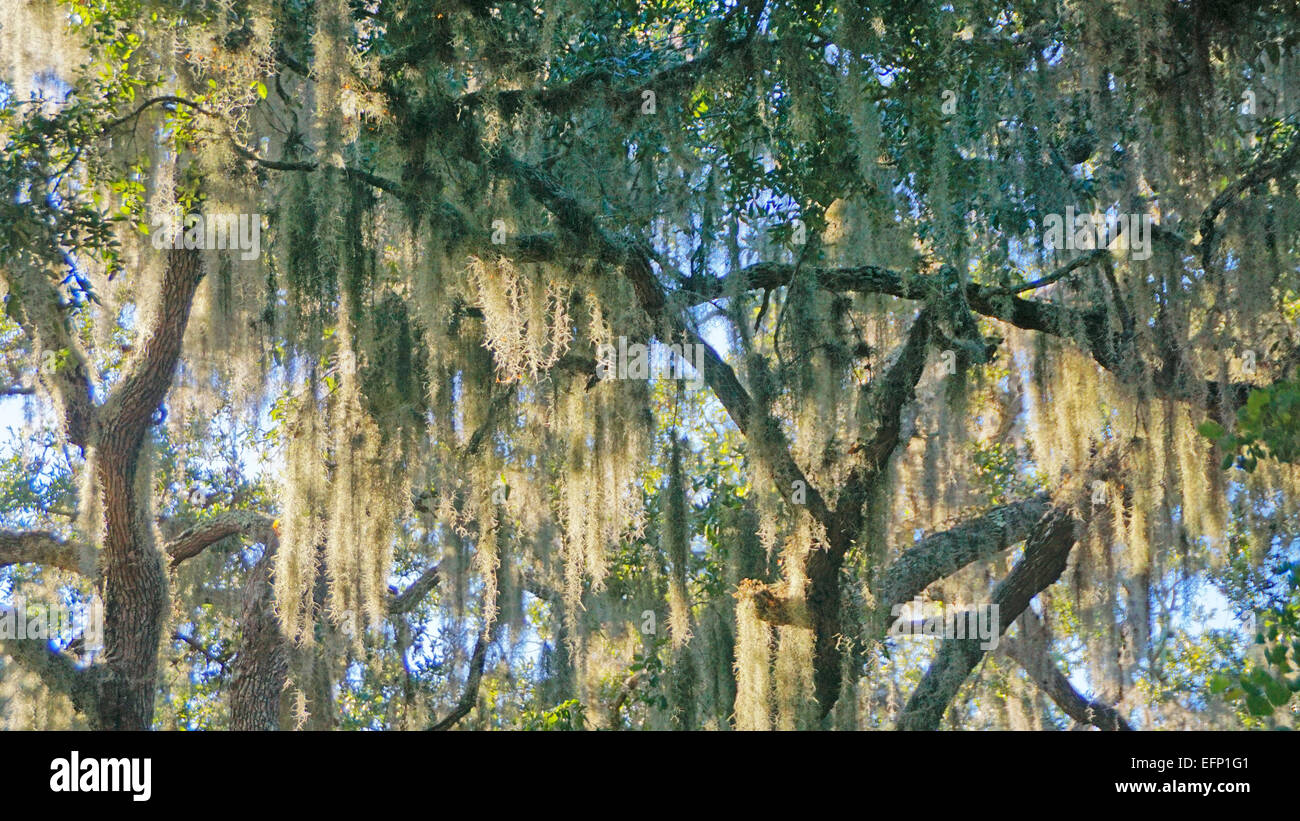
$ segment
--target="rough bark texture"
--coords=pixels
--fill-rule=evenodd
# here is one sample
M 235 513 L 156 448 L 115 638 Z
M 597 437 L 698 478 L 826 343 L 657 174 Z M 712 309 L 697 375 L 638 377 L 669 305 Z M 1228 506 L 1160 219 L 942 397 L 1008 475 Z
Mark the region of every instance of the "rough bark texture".
M 877 592 L 879 619 L 878 624 L 883 630 L 885 616 L 891 613 L 894 606 L 906 603 L 936 581 L 946 577 L 975 562 L 996 555 L 1028 537 L 1034 526 L 1048 510 L 1049 503 L 1045 495 L 1030 500 L 998 506 L 984 514 L 950 529 L 930 536 L 898 557 L 886 570 Z
M 157 309 L 135 357 L 124 367 L 122 379 L 102 406 L 94 405 L 85 363 L 68 328 L 66 314 L 53 285 L 40 271 L 3 272 L 14 293 L 20 323 L 39 351 L 60 351 L 41 377 L 60 408 L 65 437 L 91 455 L 92 484 L 104 519 L 94 524 L 102 529 L 97 581 L 104 603 L 104 649 L 102 660 L 89 669 L 78 669 L 70 658 L 47 648 L 6 647 L 6 652 L 36 670 L 48 686 L 71 695 L 75 705 L 87 715 L 92 727 L 104 729 L 148 729 L 152 722 L 161 627 L 168 600 L 168 583 L 162 555 L 154 543 L 150 509 L 148 465 L 142 463 L 148 431 L 170 386 L 178 362 L 195 292 L 203 276 L 198 251 L 169 251 Z M 64 568 L 75 564 L 70 547 L 40 534 L 8 534 L 0 543 L 0 557 L 7 562 L 39 560 Z
M 126 437 L 111 433 L 102 440 L 105 445 L 97 472 L 98 486 L 105 512 L 104 567 L 103 593 L 105 608 L 105 632 L 104 673 L 99 682 L 101 710 L 96 722 L 102 729 L 148 729 L 152 720 L 161 625 L 168 597 L 168 584 L 162 558 L 153 542 L 149 525 L 140 508 L 148 502 L 137 498 L 139 459 L 139 444 L 131 448 Z
M 93 723 L 103 729 L 148 729 L 152 722 L 161 626 L 168 599 L 168 583 L 162 555 L 154 543 L 149 513 L 149 482 L 138 475 L 145 438 L 173 378 L 195 292 L 203 275 L 198 253 L 194 251 L 170 251 L 157 315 L 140 353 L 99 414 L 99 432 L 94 438 L 95 489 L 104 513 L 102 555 L 105 618 L 103 670 L 98 680 L 100 710 Z
M 238 534 L 244 534 L 255 538 L 270 549 L 271 545 L 278 541 L 272 529 L 272 519 L 262 514 L 250 511 L 226 511 L 206 520 L 184 531 L 169 541 L 165 551 L 172 567 L 198 555 L 217 541 Z
M 231 729 L 246 731 L 280 730 L 281 696 L 287 680 L 289 665 L 289 650 L 274 610 L 271 577 L 273 550 L 269 548 L 251 571 L 245 590 L 245 599 L 240 620 L 241 632 L 239 650 L 232 663 L 231 704 Z

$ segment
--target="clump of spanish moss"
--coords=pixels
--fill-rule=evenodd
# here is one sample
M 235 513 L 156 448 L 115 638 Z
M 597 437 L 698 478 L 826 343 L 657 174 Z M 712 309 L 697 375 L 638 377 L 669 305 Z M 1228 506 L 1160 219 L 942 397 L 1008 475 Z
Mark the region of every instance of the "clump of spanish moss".
M 735 725 L 737 730 L 768 730 L 772 729 L 771 627 L 759 618 L 756 601 L 743 584 L 737 596 L 736 617 L 736 669 L 737 691 L 735 709 Z M 761 583 L 754 582 L 747 585 L 761 587 Z
M 670 566 L 669 600 L 670 616 L 670 630 L 674 646 L 679 647 L 690 638 L 691 609 L 687 584 L 687 565 L 689 553 L 689 529 L 686 492 L 681 453 L 684 443 L 674 436 L 670 449 L 668 481 L 661 534 L 664 550 Z
M 313 637 L 313 598 L 318 566 L 318 550 L 324 541 L 329 490 L 326 472 L 322 469 L 325 450 L 324 432 L 314 395 L 309 391 L 294 400 L 290 418 L 284 429 L 285 474 L 280 543 L 275 559 L 275 601 L 283 631 L 293 640 L 310 642 Z

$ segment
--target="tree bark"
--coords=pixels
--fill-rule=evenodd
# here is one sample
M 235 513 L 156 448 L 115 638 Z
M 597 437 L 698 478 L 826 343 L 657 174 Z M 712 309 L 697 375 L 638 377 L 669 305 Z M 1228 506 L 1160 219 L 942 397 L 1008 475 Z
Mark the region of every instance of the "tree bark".
M 273 590 L 271 580 L 271 564 L 275 551 L 268 545 L 268 550 L 252 569 L 245 591 L 245 600 L 240 621 L 242 629 L 238 653 L 232 663 L 231 708 L 231 729 L 241 731 L 267 731 L 280 729 L 281 697 L 286 684 L 289 666 L 288 646 L 273 609 Z
M 91 719 L 96 728 L 119 730 L 145 730 L 152 724 L 161 628 L 168 601 L 168 583 L 163 557 L 155 544 L 150 520 L 149 475 L 139 476 L 147 433 L 172 381 L 196 289 L 203 275 L 197 251 L 169 251 L 158 314 L 138 358 L 131 363 L 121 383 L 99 412 L 98 432 L 93 438 L 95 488 L 103 511 L 102 586 L 105 609 L 103 670 L 97 680 L 99 713 Z
M 148 730 L 152 720 L 161 627 L 168 596 L 168 582 L 161 555 L 154 544 L 148 523 L 141 514 L 148 502 L 137 498 L 137 475 L 141 447 L 109 437 L 96 470 L 106 523 L 103 595 L 105 608 L 104 631 L 104 671 L 100 678 L 99 715 L 92 721 L 99 729 Z
M 1074 544 L 1077 522 L 1067 507 L 1051 508 L 1040 521 L 1026 545 L 1024 556 L 994 591 L 992 602 L 998 606 L 998 636 L 1002 634 L 1027 606 L 1033 597 L 1056 581 L 1065 570 L 1069 553 Z M 936 730 L 951 702 L 985 652 L 979 638 L 947 640 L 943 643 L 929 669 L 909 700 L 897 725 L 900 730 Z

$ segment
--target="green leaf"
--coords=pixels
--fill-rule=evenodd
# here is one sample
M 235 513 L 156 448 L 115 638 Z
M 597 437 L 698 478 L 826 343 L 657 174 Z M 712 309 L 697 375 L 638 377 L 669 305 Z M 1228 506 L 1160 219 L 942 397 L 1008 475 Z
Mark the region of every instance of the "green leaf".
M 1253 417 L 1257 417 L 1261 412 L 1270 402 L 1270 394 L 1266 391 L 1256 390 L 1251 392 L 1248 398 L 1246 408 L 1247 412 Z
M 1206 420 L 1199 425 L 1197 429 L 1200 434 L 1210 439 L 1217 440 L 1223 437 L 1224 429 L 1220 424 L 1212 420 Z
M 1270 676 L 1264 686 L 1265 691 L 1268 701 L 1273 705 L 1279 707 L 1284 705 L 1291 699 L 1291 690 L 1282 682 Z
M 1248 693 L 1245 700 L 1247 708 L 1251 715 L 1259 717 L 1272 716 L 1274 709 L 1267 699 L 1257 695 Z

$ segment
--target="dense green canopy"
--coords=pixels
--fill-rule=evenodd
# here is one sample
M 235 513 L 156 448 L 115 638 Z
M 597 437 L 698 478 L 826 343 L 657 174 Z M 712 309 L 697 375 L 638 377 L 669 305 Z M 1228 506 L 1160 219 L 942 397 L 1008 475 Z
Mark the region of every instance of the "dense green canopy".
M 10 380 L 0 412 L 13 426 L 0 454 L 0 602 L 103 614 L 102 648 L 70 628 L 50 643 L 0 635 L 0 723 L 13 727 L 466 728 L 1236 728 L 1292 724 L 1300 653 L 1295 582 L 1300 271 L 1300 11 L 1294 1 L 827 3 L 802 0 L 473 2 L 469 0 L 1 0 L 0 5 L 0 356 Z M 1242 625 L 1260 610 L 1261 643 Z

